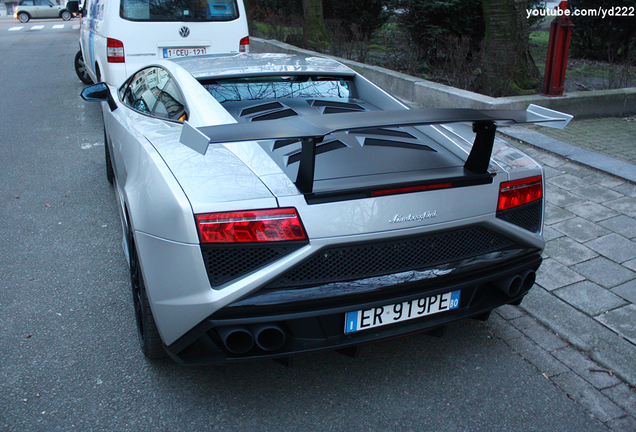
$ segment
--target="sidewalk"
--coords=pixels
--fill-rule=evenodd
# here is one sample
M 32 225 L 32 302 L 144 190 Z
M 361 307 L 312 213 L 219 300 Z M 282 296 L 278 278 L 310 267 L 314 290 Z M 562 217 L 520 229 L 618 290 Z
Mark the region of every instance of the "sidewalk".
M 544 166 L 546 181 L 546 216 L 544 234 L 547 242 L 543 263 L 538 273 L 536 283 L 519 308 L 508 306 L 498 310 L 489 323 L 494 333 L 517 351 L 574 400 L 582 405 L 611 430 L 636 431 L 636 278 L 636 122 L 622 119 L 598 119 L 571 123 L 566 129 L 506 127 L 500 130 L 501 134 Z

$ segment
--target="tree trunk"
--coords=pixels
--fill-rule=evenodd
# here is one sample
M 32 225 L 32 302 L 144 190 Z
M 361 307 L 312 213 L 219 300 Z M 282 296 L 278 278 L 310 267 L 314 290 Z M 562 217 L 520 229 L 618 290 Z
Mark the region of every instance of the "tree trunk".
M 316 45 L 325 40 L 326 38 L 326 31 L 324 22 L 323 7 L 322 0 L 302 0 L 303 12 L 303 33 L 305 41 L 310 45 Z
M 482 47 L 482 62 L 483 84 L 485 92 L 492 96 L 516 95 L 532 92 L 539 86 L 540 74 L 529 51 L 527 19 L 525 13 L 527 6 L 527 0 L 483 0 L 483 6 L 485 25 L 485 35 Z

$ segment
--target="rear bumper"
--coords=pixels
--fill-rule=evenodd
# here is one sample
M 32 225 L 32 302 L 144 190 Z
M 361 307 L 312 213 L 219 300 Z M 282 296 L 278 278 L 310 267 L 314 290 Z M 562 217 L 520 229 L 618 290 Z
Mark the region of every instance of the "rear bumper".
M 537 250 L 503 263 L 459 275 L 402 283 L 363 295 L 339 297 L 330 301 L 310 300 L 284 303 L 268 302 L 244 302 L 224 308 L 206 319 L 166 349 L 170 356 L 179 363 L 193 365 L 209 365 L 265 358 L 279 358 L 301 353 L 332 349 L 341 349 L 366 343 L 428 331 L 465 318 L 483 315 L 502 305 L 520 303 L 534 282 L 534 274 L 541 264 L 541 252 Z M 459 308 L 410 320 L 348 334 L 344 333 L 345 313 L 357 310 L 364 310 L 441 294 L 461 290 Z M 250 334 L 254 341 L 238 353 L 227 348 L 227 333 L 236 330 L 249 339 Z M 507 294 L 497 287 L 501 282 L 519 276 L 528 276 L 519 291 Z M 277 342 L 273 345 L 256 343 L 262 328 L 273 329 Z

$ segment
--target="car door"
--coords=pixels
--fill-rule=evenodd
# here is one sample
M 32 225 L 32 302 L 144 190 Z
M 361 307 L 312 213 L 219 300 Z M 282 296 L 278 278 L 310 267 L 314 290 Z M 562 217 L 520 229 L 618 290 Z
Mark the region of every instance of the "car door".
M 30 9 L 31 9 L 29 12 L 31 16 L 31 18 L 41 18 L 43 17 L 44 9 L 44 0 L 34 0 L 33 5 Z
M 31 17 L 34 18 L 42 18 L 46 17 L 45 4 L 46 3 L 48 4 L 48 0 L 34 0 L 32 9 L 31 13 Z M 46 6 L 48 9 L 48 5 Z
M 41 6 L 40 4 L 39 9 L 41 9 L 41 17 L 44 18 L 54 18 L 58 16 L 59 12 L 59 11 L 58 7 L 51 2 L 47 0 L 40 0 Z

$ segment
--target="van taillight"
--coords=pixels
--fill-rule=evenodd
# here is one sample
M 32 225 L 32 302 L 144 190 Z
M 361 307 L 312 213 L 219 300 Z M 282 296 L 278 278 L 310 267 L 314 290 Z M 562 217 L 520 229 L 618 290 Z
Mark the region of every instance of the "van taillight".
M 124 52 L 124 47 L 122 42 L 118 40 L 109 38 L 107 40 L 107 59 L 108 63 L 125 63 Z
M 501 183 L 500 188 L 499 198 L 497 211 L 505 210 L 516 207 L 538 200 L 542 198 L 542 178 L 540 175 L 535 177 L 528 178 L 507 182 Z
M 239 47 L 239 52 L 243 52 L 248 53 L 249 51 L 249 36 L 246 36 L 240 40 Z

